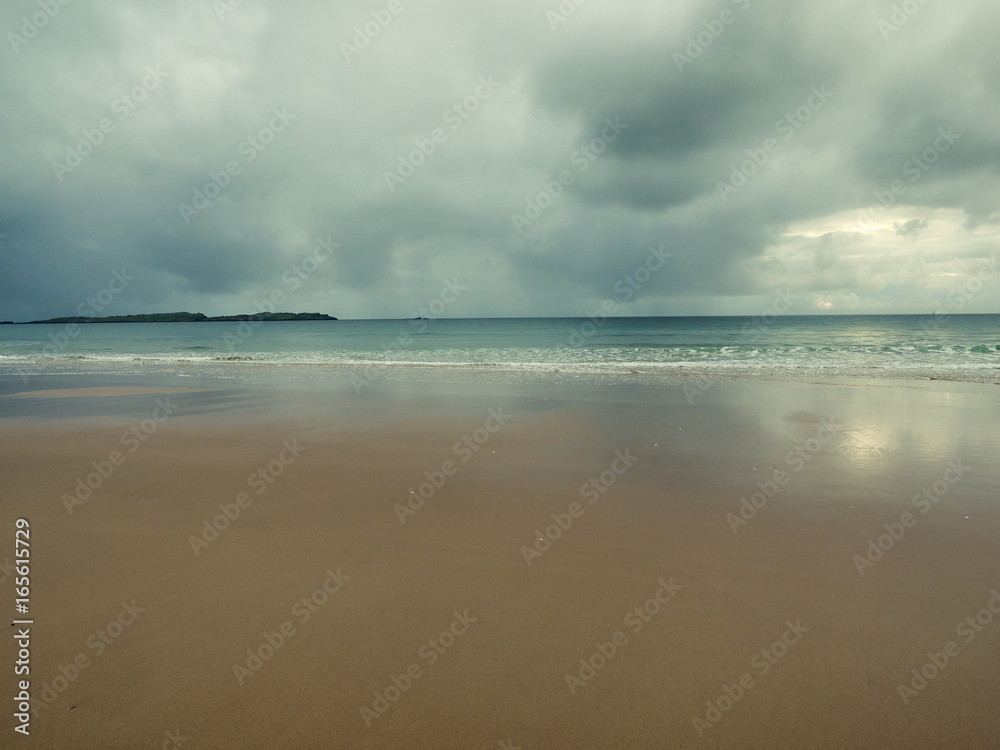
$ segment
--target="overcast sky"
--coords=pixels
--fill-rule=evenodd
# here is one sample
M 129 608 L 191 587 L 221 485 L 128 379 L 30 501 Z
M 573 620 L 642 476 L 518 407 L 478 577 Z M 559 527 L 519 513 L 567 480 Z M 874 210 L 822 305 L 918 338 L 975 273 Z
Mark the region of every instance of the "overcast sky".
M 866 0 L 564 1 L 387 0 L 340 2 L 169 0 L 8 0 L 0 15 L 0 319 L 24 320 L 73 314 L 92 297 L 106 314 L 190 310 L 211 315 L 255 311 L 255 302 L 279 291 L 282 310 L 324 312 L 341 318 L 406 317 L 438 298 L 448 282 L 464 288 L 445 316 L 585 315 L 607 299 L 624 315 L 755 314 L 770 306 L 779 288 L 795 299 L 789 312 L 957 312 L 955 300 L 972 297 L 960 312 L 1000 312 L 1000 274 L 984 270 L 986 258 L 1000 255 L 1000 5 L 993 0 Z M 667 258 L 634 275 L 660 246 Z

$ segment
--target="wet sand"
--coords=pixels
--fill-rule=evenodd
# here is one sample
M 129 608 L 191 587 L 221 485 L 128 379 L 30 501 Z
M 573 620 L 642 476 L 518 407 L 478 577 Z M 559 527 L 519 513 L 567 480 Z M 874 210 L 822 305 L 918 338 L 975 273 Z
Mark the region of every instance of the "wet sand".
M 159 748 L 172 735 L 186 738 L 181 747 L 560 748 L 995 748 L 1000 742 L 995 697 L 1000 689 L 1000 442 L 997 386 L 768 383 L 704 389 L 562 385 L 450 388 L 383 382 L 360 398 L 342 388 L 262 388 L 157 382 L 143 385 L 105 378 L 66 398 L 67 383 L 39 383 L 34 398 L 11 399 L 21 388 L 7 380 L 0 404 L 3 527 L 10 531 L 2 557 L 12 556 L 14 519 L 32 521 L 32 743 L 42 748 Z M 3 660 L 12 686 L 15 648 L 8 643 Z M 0 589 L 13 600 L 12 577 Z

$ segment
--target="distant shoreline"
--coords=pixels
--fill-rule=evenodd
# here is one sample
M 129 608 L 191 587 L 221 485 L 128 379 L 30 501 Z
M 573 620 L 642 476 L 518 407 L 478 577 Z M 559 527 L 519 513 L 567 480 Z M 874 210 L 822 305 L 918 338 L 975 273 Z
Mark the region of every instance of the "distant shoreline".
M 325 320 L 336 321 L 341 319 L 321 313 L 263 313 L 208 317 L 200 313 L 164 313 L 159 314 L 95 317 L 76 316 L 27 321 L 0 321 L 0 325 L 19 325 L 40 324 L 146 322 L 213 322 Z M 943 322 L 951 318 L 987 317 L 1000 315 L 998 311 L 993 312 L 867 313 L 836 313 L 782 314 L 774 315 L 775 319 L 794 320 L 808 318 L 822 319 L 845 318 L 932 318 Z M 430 318 L 421 317 L 399 318 L 351 318 L 347 320 L 362 321 L 504 321 L 523 320 L 546 321 L 558 320 L 594 322 L 605 318 L 579 315 L 557 315 L 553 316 L 525 316 Z M 758 314 L 743 313 L 719 315 L 617 315 L 607 316 L 607 320 L 632 320 L 651 319 L 674 320 L 756 320 L 764 318 Z
M 263 321 L 281 322 L 286 321 L 313 321 L 320 320 L 335 321 L 339 319 L 322 313 L 263 313 L 208 317 L 201 313 L 178 312 L 174 313 L 144 314 L 119 316 L 93 317 L 74 316 L 22 322 L 0 321 L 0 325 L 39 324 L 81 324 L 104 323 L 139 323 L 162 322 L 230 322 Z

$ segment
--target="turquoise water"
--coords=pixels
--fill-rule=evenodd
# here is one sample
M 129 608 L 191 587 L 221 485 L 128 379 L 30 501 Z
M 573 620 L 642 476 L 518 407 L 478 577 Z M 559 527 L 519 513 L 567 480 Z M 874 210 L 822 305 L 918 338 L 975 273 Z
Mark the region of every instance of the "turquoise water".
M 937 377 L 988 383 L 1000 379 L 1000 315 L 955 315 L 945 318 L 929 316 L 825 316 L 634 318 L 363 320 L 256 323 L 159 323 L 67 325 L 0 325 L 0 373 L 126 372 L 135 373 L 198 369 L 220 375 L 235 366 L 300 365 L 388 369 L 439 368 L 477 372 L 546 372 L 619 374 L 700 372 L 739 375 L 823 375 L 872 378 Z

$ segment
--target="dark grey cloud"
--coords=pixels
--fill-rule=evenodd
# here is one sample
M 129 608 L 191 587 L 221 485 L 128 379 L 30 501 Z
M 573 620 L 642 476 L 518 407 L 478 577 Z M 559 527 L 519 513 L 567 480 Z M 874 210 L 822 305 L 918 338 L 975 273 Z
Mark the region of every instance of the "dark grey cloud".
M 798 290 L 797 312 L 925 311 L 953 281 L 998 247 L 1000 56 L 994 41 L 1000 8 L 983 0 L 923 4 L 901 24 L 891 2 L 806 3 L 787 0 L 652 3 L 588 1 L 552 29 L 548 6 L 521 0 L 470 5 L 448 0 L 360 4 L 245 2 L 72 0 L 28 39 L 37 4 L 18 0 L 0 14 L 6 38 L 0 82 L 0 320 L 71 314 L 124 267 L 135 278 L 107 309 L 115 313 L 188 309 L 213 314 L 248 310 L 325 236 L 340 246 L 288 300 L 289 310 L 323 310 L 339 317 L 402 317 L 437 297 L 447 279 L 468 286 L 448 315 L 575 315 L 615 296 L 615 284 L 661 246 L 672 256 L 620 309 L 625 314 L 754 313 L 781 287 Z M 1000 310 L 1000 290 L 988 289 L 974 302 L 982 312 Z
M 927 220 L 911 219 L 901 224 L 896 222 L 892 225 L 897 235 L 907 237 L 916 238 L 922 230 L 926 229 L 929 224 Z

